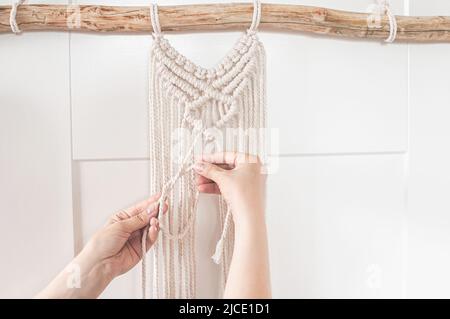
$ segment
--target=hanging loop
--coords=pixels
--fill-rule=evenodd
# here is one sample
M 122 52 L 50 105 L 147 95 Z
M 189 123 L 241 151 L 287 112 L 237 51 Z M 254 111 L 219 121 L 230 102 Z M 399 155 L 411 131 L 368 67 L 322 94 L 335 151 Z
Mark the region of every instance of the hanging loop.
M 21 31 L 17 23 L 16 18 L 18 7 L 23 4 L 25 0 L 19 0 L 15 1 L 13 0 L 11 6 L 10 17 L 10 21 L 9 19 L 11 29 L 13 33 L 17 34 L 21 33 Z
M 396 38 L 398 25 L 397 26 L 397 21 L 395 16 L 392 12 L 389 5 L 388 1 L 386 1 L 384 2 L 385 8 L 385 12 L 389 19 L 390 31 L 389 37 L 384 41 L 388 43 L 392 43 L 394 42 Z
M 152 26 L 154 36 L 157 36 L 161 34 L 161 29 L 159 19 L 158 11 L 158 7 L 156 3 L 152 3 L 150 6 L 150 18 Z
M 371 30 L 371 28 L 381 29 L 382 27 L 381 23 L 383 14 L 387 16 L 389 20 L 389 35 L 385 42 L 391 43 L 395 41 L 397 35 L 397 31 L 398 27 L 396 17 L 392 12 L 390 7 L 389 0 L 376 0 L 376 2 L 372 4 L 368 7 L 368 11 L 370 14 L 367 19 L 368 26 Z
M 260 0 L 255 0 L 253 1 L 254 5 L 253 9 L 253 14 L 251 26 L 250 25 L 249 31 L 254 32 L 256 32 L 260 22 L 261 16 L 261 4 Z

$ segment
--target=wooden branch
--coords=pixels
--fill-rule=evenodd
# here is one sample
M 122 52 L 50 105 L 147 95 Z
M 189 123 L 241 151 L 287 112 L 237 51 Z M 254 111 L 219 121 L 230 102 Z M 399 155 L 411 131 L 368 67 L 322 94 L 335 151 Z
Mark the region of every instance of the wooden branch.
M 129 32 L 151 32 L 148 7 L 129 7 L 85 5 L 21 5 L 18 10 L 16 21 L 22 31 L 50 30 L 61 31 Z M 387 18 L 383 17 L 380 28 L 369 28 L 367 21 L 368 15 L 364 13 L 349 12 L 309 6 L 272 4 L 264 3 L 262 9 L 261 29 L 279 31 L 295 31 L 352 38 L 386 39 L 389 33 L 389 24 Z M 159 6 L 160 21 L 163 31 L 182 31 L 243 30 L 249 27 L 253 10 L 253 3 L 234 3 L 232 4 L 219 4 Z M 450 42 L 450 17 L 421 17 L 397 16 L 398 26 L 397 40 L 423 42 Z M 0 32 L 11 32 L 9 22 L 10 6 L 0 6 Z

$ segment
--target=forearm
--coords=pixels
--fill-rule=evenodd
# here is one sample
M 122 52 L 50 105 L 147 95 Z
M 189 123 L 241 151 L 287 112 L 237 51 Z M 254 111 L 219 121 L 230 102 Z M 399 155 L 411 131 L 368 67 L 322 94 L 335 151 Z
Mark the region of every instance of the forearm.
M 224 298 L 271 298 L 270 277 L 268 251 L 267 234 L 265 221 L 262 213 L 259 217 L 247 221 L 241 220 L 235 223 L 235 244 L 227 282 L 224 293 Z
M 83 250 L 71 263 L 66 266 L 62 272 L 58 274 L 56 278 L 42 291 L 34 298 L 62 299 L 77 298 L 97 298 L 101 293 L 105 289 L 112 279 L 106 264 L 96 260 L 87 251 Z

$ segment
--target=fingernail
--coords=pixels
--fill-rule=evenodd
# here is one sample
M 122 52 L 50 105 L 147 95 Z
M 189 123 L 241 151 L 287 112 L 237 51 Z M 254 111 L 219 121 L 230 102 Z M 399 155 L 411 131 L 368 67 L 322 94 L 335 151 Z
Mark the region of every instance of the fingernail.
M 198 172 L 202 172 L 204 170 L 205 166 L 206 165 L 202 162 L 197 162 L 196 164 L 195 162 L 194 169 L 195 170 Z
M 151 224 L 152 226 L 156 224 L 156 218 L 152 217 L 154 218 L 151 218 L 150 222 L 150 226 Z

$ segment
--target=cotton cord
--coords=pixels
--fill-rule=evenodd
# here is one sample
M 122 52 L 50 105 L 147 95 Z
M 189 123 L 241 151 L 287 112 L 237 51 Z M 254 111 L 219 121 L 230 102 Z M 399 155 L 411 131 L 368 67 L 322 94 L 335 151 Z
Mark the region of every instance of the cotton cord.
M 392 12 L 390 5 L 389 0 L 377 0 L 374 4 L 370 6 L 372 13 L 376 14 L 377 18 L 377 19 L 381 20 L 381 16 L 382 14 L 387 16 L 389 21 L 389 35 L 387 39 L 385 39 L 385 42 L 389 43 L 393 43 L 395 40 L 397 35 L 398 27 L 397 21 L 395 16 Z
M 227 56 L 215 68 L 205 69 L 195 64 L 175 50 L 161 32 L 157 4 L 150 5 L 150 17 L 153 30 L 153 43 L 150 60 L 149 110 L 150 162 L 150 192 L 161 192 L 158 211 L 161 234 L 153 246 L 153 297 L 163 296 L 167 298 L 195 298 L 196 290 L 195 226 L 198 195 L 193 168 L 197 146 L 215 145 L 216 150 L 219 145 L 213 132 L 232 128 L 247 129 L 264 127 L 265 101 L 265 53 L 256 33 L 260 21 L 261 11 L 260 1 L 255 0 L 252 22 L 247 32 L 243 34 Z M 215 262 L 221 264 L 225 279 L 230 260 L 232 243 L 232 211 L 223 201 L 220 215 L 226 211 L 226 216 L 221 215 L 223 228 L 212 258 Z M 146 250 L 148 227 L 142 233 L 142 296 L 146 299 Z M 175 130 L 181 128 L 189 132 L 192 140 L 188 143 L 181 143 L 185 148 L 175 150 L 172 141 Z M 234 146 L 227 151 L 250 152 L 250 141 L 242 148 Z M 255 141 L 256 145 L 262 145 L 259 135 Z M 168 206 L 168 215 L 163 213 L 166 202 Z M 177 164 L 176 157 L 181 160 Z M 173 210 L 178 210 L 175 216 Z
M 160 35 L 161 33 L 161 29 L 160 25 L 158 12 L 158 8 L 157 4 L 154 3 L 150 5 L 150 18 L 154 35 Z
M 216 245 L 215 251 L 212 257 L 211 257 L 213 261 L 217 264 L 219 264 L 222 262 L 222 258 L 224 249 L 224 242 L 226 238 L 230 225 L 231 219 L 231 210 L 228 206 L 227 211 L 224 223 L 223 230 L 220 238 Z
M 261 14 L 261 3 L 259 0 L 255 0 L 254 3 L 253 8 L 253 12 L 252 21 L 251 25 L 249 29 L 251 31 L 256 32 L 260 22 Z
M 398 25 L 397 22 L 395 15 L 392 12 L 389 4 L 387 0 L 385 3 L 385 11 L 388 17 L 389 21 L 390 28 L 390 32 L 389 37 L 384 41 L 388 43 L 392 43 L 394 42 L 396 38 Z
M 10 26 L 13 33 L 17 34 L 21 33 L 21 31 L 17 23 L 16 18 L 18 7 L 23 4 L 25 0 L 18 0 L 16 1 L 12 1 L 10 15 Z

